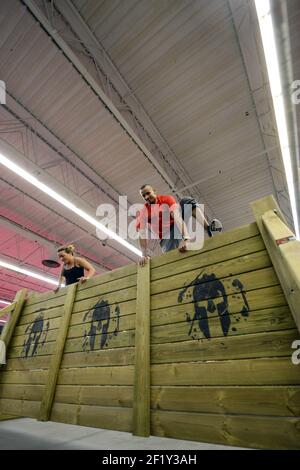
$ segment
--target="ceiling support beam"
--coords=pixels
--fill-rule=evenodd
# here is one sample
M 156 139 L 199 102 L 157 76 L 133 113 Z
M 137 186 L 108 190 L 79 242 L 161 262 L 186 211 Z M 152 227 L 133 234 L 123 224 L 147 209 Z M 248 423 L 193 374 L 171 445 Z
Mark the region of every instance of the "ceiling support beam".
M 192 180 L 180 163 L 174 153 L 153 123 L 140 103 L 102 46 L 69 0 L 55 3 L 55 7 L 62 16 L 64 20 L 71 28 L 70 34 L 82 44 L 82 51 L 92 58 L 91 64 L 96 66 L 97 74 L 100 78 L 98 83 L 69 45 L 56 30 L 62 28 L 63 24 L 58 26 L 58 17 L 53 17 L 52 25 L 48 20 L 47 13 L 42 11 L 33 0 L 22 0 L 36 18 L 91 88 L 100 99 L 104 105 L 136 144 L 164 181 L 177 196 L 183 196 L 176 188 L 193 184 Z M 206 202 L 203 196 L 195 186 L 192 194 L 202 202 Z M 107 83 L 107 91 L 103 85 Z
M 58 242 L 47 238 L 34 232 L 27 228 L 3 216 L 0 216 L 0 225 L 9 229 L 18 234 L 22 237 L 37 243 L 42 247 L 46 247 L 52 250 L 56 249 L 62 244 Z M 84 257 L 92 263 L 94 267 L 101 271 L 106 271 L 110 270 L 104 265 L 100 264 L 92 259 L 85 255 L 81 255 L 79 251 L 78 254 Z
M 3 105 L 8 113 L 21 123 L 27 129 L 31 132 L 34 137 L 39 139 L 44 143 L 61 158 L 61 162 L 65 162 L 68 164 L 81 175 L 89 181 L 93 186 L 104 194 L 116 205 L 119 203 L 118 198 L 120 194 L 113 186 L 100 175 L 86 162 L 82 158 L 78 153 L 59 137 L 28 109 L 21 101 L 11 94 L 10 90 L 6 90 L 7 96 L 6 105 Z M 34 119 L 34 127 L 31 123 L 30 117 Z M 28 117 L 28 121 L 24 116 L 24 111 Z
M 108 110 L 137 145 L 143 153 L 156 169 L 167 184 L 173 188 L 174 184 L 165 171 L 154 158 L 131 126 L 127 122 L 118 109 L 104 92 L 100 85 L 99 85 L 67 43 L 57 31 L 50 23 L 42 11 L 33 0 L 22 0 L 39 23 L 40 23 L 56 44 L 63 52 L 67 59 L 72 63 L 75 68 Z
M 4 182 L 9 188 L 13 188 L 16 192 L 21 194 L 27 198 L 31 201 L 41 206 L 50 212 L 54 214 L 60 218 L 64 224 L 67 223 L 75 227 L 81 231 L 86 235 L 84 236 L 90 236 L 94 240 L 95 244 L 100 242 L 98 238 L 97 238 L 96 234 L 90 233 L 90 229 L 85 228 L 78 223 L 64 215 L 63 215 L 56 210 L 50 207 L 40 200 L 38 200 L 30 194 L 19 187 L 13 184 L 9 181 L 0 177 L 0 181 Z M 134 261 L 129 255 L 122 252 L 115 247 L 110 246 L 108 242 L 104 243 L 110 248 L 126 259 L 126 261 Z M 104 259 L 110 259 L 114 253 L 106 254 Z M 106 266 L 108 270 L 114 269 L 119 266 Z M 77 237 L 76 240 L 81 239 L 79 238 Z M 17 195 L 13 196 L 17 198 Z M 99 254 L 102 255 L 102 253 Z
M 300 131 L 297 120 L 296 105 L 291 98 L 291 85 L 295 78 L 293 67 L 293 61 L 291 41 L 289 25 L 289 11 L 292 18 L 295 13 L 290 1 L 284 0 L 271 2 L 271 7 L 273 14 L 273 21 L 275 32 L 275 38 L 280 66 L 283 94 L 284 105 L 286 112 L 289 145 L 290 149 L 294 188 L 295 188 L 295 203 L 298 220 L 298 233 L 300 233 L 300 158 L 299 139 Z M 298 51 L 294 53 L 297 55 Z M 299 6 L 298 13 L 300 12 Z
M 268 160 L 270 175 L 272 179 L 274 191 L 277 201 L 281 208 L 286 213 L 290 213 L 291 209 L 282 159 L 275 118 L 271 93 L 268 84 L 268 77 L 260 35 L 259 27 L 253 3 L 242 0 L 228 0 L 228 7 L 233 19 L 233 23 L 237 39 L 238 46 L 240 49 L 245 71 L 249 86 L 249 91 L 252 98 L 254 112 L 256 113 L 262 144 Z M 281 175 L 275 169 L 275 168 L 280 169 Z
M 85 201 L 66 187 L 45 171 L 33 162 L 29 160 L 21 153 L 11 145 L 2 139 L 0 137 L 0 152 L 15 163 L 30 172 L 34 175 L 38 175 L 38 179 L 65 198 L 94 218 L 96 217 L 95 208 L 91 206 Z M 119 250 L 124 247 L 116 241 L 111 239 L 106 244 L 112 249 L 121 254 L 125 257 L 131 260 L 136 259 L 131 253 L 128 253 L 128 249 L 124 248 L 125 252 Z M 91 229 L 90 223 L 83 221 L 84 230 L 95 238 L 96 238 L 96 228 Z M 61 207 L 65 207 L 58 203 L 57 204 Z

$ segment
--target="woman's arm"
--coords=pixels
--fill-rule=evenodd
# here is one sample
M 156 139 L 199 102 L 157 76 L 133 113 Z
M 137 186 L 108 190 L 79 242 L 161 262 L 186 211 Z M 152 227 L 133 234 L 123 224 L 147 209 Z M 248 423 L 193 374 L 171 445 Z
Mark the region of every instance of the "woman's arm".
M 62 282 L 65 282 L 65 279 L 63 275 L 62 275 L 64 268 L 64 266 L 62 266 L 58 281 L 58 285 L 56 289 L 54 289 L 54 293 L 57 293 L 59 290 L 61 286 Z
M 75 261 L 79 266 L 83 267 L 86 272 L 87 270 L 87 275 L 78 279 L 79 282 L 82 283 L 86 281 L 88 279 L 94 276 L 95 272 L 96 272 L 94 268 L 86 259 L 78 257 L 77 258 L 76 256 Z

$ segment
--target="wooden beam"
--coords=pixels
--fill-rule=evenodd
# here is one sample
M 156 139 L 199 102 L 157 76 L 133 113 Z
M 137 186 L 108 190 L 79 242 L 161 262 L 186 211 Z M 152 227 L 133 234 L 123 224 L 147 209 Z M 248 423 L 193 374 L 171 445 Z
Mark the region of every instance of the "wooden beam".
M 288 228 L 277 204 L 272 196 L 267 197 L 252 203 L 252 208 L 260 231 L 273 264 L 295 322 L 300 333 L 300 312 L 299 308 L 300 302 L 300 241 L 297 241 L 292 231 Z
M 54 350 L 51 360 L 47 379 L 45 385 L 45 391 L 41 402 L 39 420 L 44 421 L 50 420 L 49 419 L 51 412 L 56 386 L 60 366 L 63 354 L 73 306 L 77 287 L 77 283 L 68 287 L 65 304 L 60 326 L 58 333 Z
M 14 310 L 15 306 L 15 303 L 14 302 L 9 305 L 8 305 L 0 310 L 0 318 L 10 313 Z
M 148 437 L 150 434 L 150 261 L 143 267 L 138 266 L 137 277 L 137 290 L 136 313 L 135 357 L 134 393 L 133 410 L 133 435 Z
M 160 364 L 153 364 L 151 368 L 151 386 L 220 386 L 225 388 L 227 386 L 279 385 L 300 385 L 300 376 L 298 367 L 293 364 L 291 360 L 291 354 L 285 357 L 237 359 L 229 360 L 184 362 Z
M 153 435 L 163 437 L 204 442 L 212 442 L 216 444 L 231 445 L 256 449 L 260 448 L 265 449 L 296 450 L 300 450 L 300 438 L 299 429 L 300 421 L 299 417 L 277 417 L 259 415 L 235 414 L 193 413 L 184 412 L 164 411 L 157 410 L 151 412 L 151 422 Z
M 14 419 L 18 419 L 18 416 L 11 415 L 7 414 L 0 414 L 0 421 L 4 421 Z
M 6 348 L 8 348 L 15 328 L 23 308 L 26 299 L 27 293 L 27 289 L 23 289 L 18 291 L 15 297 L 13 304 L 13 309 L 10 314 L 9 320 L 6 323 L 2 332 L 1 336 L 1 340 L 5 342 Z M 10 307 L 12 306 L 7 306 Z

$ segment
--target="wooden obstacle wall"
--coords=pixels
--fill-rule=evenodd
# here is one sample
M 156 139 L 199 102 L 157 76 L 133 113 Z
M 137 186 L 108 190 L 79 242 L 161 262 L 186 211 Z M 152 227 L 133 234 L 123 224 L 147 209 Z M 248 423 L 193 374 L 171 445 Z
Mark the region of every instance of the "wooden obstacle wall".
M 58 372 L 57 383 L 50 420 L 127 431 L 131 431 L 132 395 L 134 360 L 136 280 L 136 266 L 130 266 L 105 275 L 96 277 L 77 289 L 64 348 L 64 352 Z M 0 411 L 9 410 L 20 415 L 40 419 L 42 400 L 49 387 L 50 363 L 55 352 L 66 302 L 66 293 L 72 286 L 57 293 L 49 293 L 29 296 L 9 348 L 7 365 L 2 370 L 0 377 L 1 389 Z M 39 337 L 34 335 L 35 330 L 43 330 Z M 102 306 L 95 312 L 95 306 L 103 301 Z M 101 325 L 96 321 L 99 316 L 103 319 Z M 39 345 L 35 351 L 35 343 Z
M 154 435 L 258 448 L 300 448 L 300 366 L 291 364 L 292 342 L 300 337 L 267 252 L 256 225 L 253 224 L 207 241 L 204 250 L 181 257 L 174 252 L 153 260 L 151 272 L 151 346 L 151 430 Z M 201 326 L 199 321 L 195 321 L 197 305 L 199 317 L 206 310 L 209 321 Z M 228 313 L 222 320 L 218 312 L 218 304 L 221 311 L 227 308 Z M 199 282 L 185 291 L 184 286 L 193 282 Z M 222 289 L 223 285 L 226 293 L 225 303 Z
M 179 254 L 176 250 L 151 260 L 151 269 L 131 265 L 92 279 L 82 286 L 71 286 L 57 293 L 33 294 L 26 301 L 9 345 L 7 363 L 0 371 L 0 413 L 131 432 L 140 435 L 151 435 L 258 448 L 300 449 L 300 366 L 292 363 L 292 343 L 300 337 L 257 224 L 252 224 L 217 236 L 207 241 L 202 250 Z

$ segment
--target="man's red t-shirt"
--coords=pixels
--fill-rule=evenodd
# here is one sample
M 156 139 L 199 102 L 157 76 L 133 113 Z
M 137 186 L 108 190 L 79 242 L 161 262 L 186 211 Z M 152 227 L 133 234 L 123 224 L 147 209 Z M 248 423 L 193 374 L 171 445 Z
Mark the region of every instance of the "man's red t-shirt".
M 176 200 L 173 196 L 165 195 L 157 195 L 156 203 L 154 204 L 145 203 L 143 209 L 137 214 L 136 229 L 138 230 L 147 228 L 148 223 L 153 233 L 158 235 L 161 240 L 164 234 L 165 233 L 169 232 L 171 226 L 174 225 L 174 219 L 170 209 L 172 208 L 173 212 L 177 208 L 177 204 Z

